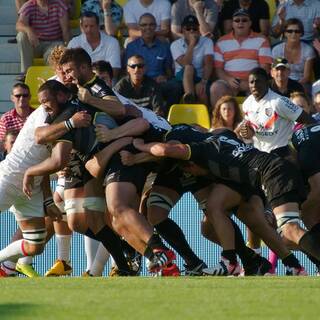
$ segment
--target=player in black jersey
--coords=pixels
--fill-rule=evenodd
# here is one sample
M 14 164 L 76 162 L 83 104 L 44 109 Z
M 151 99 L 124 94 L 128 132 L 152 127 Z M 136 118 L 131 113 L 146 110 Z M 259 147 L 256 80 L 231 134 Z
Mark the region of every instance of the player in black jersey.
M 182 164 L 183 169 L 195 175 L 204 175 L 212 178 L 216 177 L 238 183 L 248 190 L 256 190 L 262 186 L 266 191 L 268 199 L 278 219 L 279 227 L 283 237 L 299 245 L 305 251 L 319 259 L 319 249 L 314 242 L 314 237 L 308 232 L 301 235 L 287 230 L 292 231 L 292 219 L 288 222 L 286 218 L 287 213 L 295 213 L 298 219 L 299 205 L 303 199 L 303 190 L 295 168 L 288 162 L 276 156 L 261 152 L 249 145 L 245 144 L 235 136 L 233 132 L 227 130 L 217 133 L 202 133 L 188 125 L 179 125 L 166 135 L 166 141 L 174 140 L 180 143 L 156 143 L 144 144 L 142 140 L 134 139 L 134 144 L 137 149 L 159 156 L 165 156 L 178 159 L 185 160 Z M 233 248 L 233 239 L 225 235 L 230 226 L 223 211 L 214 210 L 214 202 L 212 207 L 216 217 L 211 219 L 213 223 L 220 222 L 220 226 L 215 228 L 221 244 L 225 249 Z M 234 252 L 226 252 L 230 259 L 234 260 Z M 296 268 L 294 272 L 298 274 L 305 270 Z
M 319 202 L 320 196 L 320 124 L 315 124 L 300 129 L 294 132 L 292 138 L 292 143 L 296 150 L 298 162 L 305 180 L 308 184 L 310 189 L 306 200 L 302 205 L 302 219 L 307 228 L 320 239 L 320 200 Z

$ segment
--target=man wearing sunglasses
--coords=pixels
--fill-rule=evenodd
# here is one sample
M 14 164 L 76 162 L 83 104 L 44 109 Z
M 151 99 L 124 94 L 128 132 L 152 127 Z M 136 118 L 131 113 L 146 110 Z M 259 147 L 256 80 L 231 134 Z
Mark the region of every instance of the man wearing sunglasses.
M 208 105 L 207 90 L 209 82 L 211 77 L 213 60 L 213 43 L 211 39 L 200 35 L 200 25 L 197 17 L 190 15 L 184 18 L 181 25 L 183 37 L 175 41 L 171 45 L 171 51 L 175 65 L 175 77 L 177 81 L 180 81 L 184 91 L 184 95 L 183 97 L 184 103 L 195 103 L 197 100 L 202 103 Z
M 14 104 L 14 108 L 10 110 L 3 115 L 0 120 L 0 144 L 1 144 L 0 148 L 2 148 L 5 136 L 8 131 L 20 131 L 27 118 L 33 110 L 30 105 L 30 101 L 31 97 L 29 88 L 26 84 L 18 83 L 13 86 L 11 96 L 11 100 Z
M 155 112 L 160 115 L 163 115 L 165 112 L 164 100 L 157 83 L 152 79 L 145 75 L 146 68 L 145 61 L 143 57 L 139 55 L 133 55 L 128 59 L 127 66 L 127 76 L 123 77 L 115 86 L 114 89 L 119 93 L 127 98 L 131 100 L 140 107 L 146 108 L 151 110 Z
M 248 11 L 244 9 L 240 9 L 233 13 L 232 22 L 233 31 L 219 38 L 215 46 L 215 65 L 216 74 L 219 80 L 215 81 L 210 88 L 210 95 L 211 105 L 213 109 L 219 98 L 225 95 L 246 95 L 248 91 L 248 77 L 251 70 L 257 67 L 261 67 L 269 72 L 272 61 L 272 58 L 269 41 L 262 35 L 256 33 L 251 30 L 252 23 Z

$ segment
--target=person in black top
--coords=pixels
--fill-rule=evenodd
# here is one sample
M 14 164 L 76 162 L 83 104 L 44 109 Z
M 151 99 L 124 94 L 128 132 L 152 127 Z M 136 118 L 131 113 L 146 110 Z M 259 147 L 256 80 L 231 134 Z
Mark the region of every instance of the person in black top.
M 130 99 L 138 106 L 150 109 L 160 115 L 167 115 L 165 103 L 159 86 L 154 80 L 145 75 L 145 62 L 143 57 L 139 55 L 134 55 L 128 58 L 127 67 L 127 71 L 128 75 L 124 77 L 115 85 L 114 89 L 119 93 L 125 97 Z
M 281 95 L 285 96 L 289 98 L 291 93 L 296 92 L 305 92 L 304 88 L 299 82 L 289 78 L 290 70 L 290 66 L 287 60 L 283 57 L 279 57 L 274 59 L 272 64 L 271 73 L 272 78 L 270 84 L 270 88 L 275 92 Z
M 292 143 L 297 152 L 297 158 L 304 178 L 308 183 L 310 189 L 308 195 L 307 199 L 302 205 L 302 218 L 305 224 L 310 230 L 316 234 L 320 234 L 320 219 L 319 212 L 320 206 L 319 202 L 320 170 L 320 139 L 320 124 L 314 124 L 295 131 L 292 137 Z
M 212 178 L 219 178 L 239 185 L 243 188 L 235 190 L 240 194 L 250 192 L 252 196 L 258 192 L 254 191 L 263 187 L 277 219 L 278 229 L 284 239 L 289 240 L 316 258 L 320 258 L 320 250 L 315 243 L 314 235 L 301 229 L 297 233 L 295 226 L 299 220 L 299 204 L 303 202 L 304 191 L 298 173 L 293 164 L 275 155 L 264 153 L 240 141 L 232 131 L 226 130 L 214 133 L 202 133 L 188 125 L 177 125 L 166 136 L 166 141 L 176 140 L 180 143 L 152 143 L 146 144 L 138 139 L 134 139 L 134 146 L 142 152 L 148 152 L 156 156 L 164 156 L 184 160 L 181 165 L 184 170 L 195 175 L 202 175 Z M 222 261 L 224 268 L 214 271 L 219 274 L 227 267 L 232 265 L 231 274 L 236 270 L 235 251 L 228 252 L 233 246 L 233 240 L 226 235 L 232 233 L 223 210 L 216 210 L 210 196 L 209 199 L 208 210 L 213 223 L 219 221 L 219 225 L 214 227 L 223 249 L 227 249 L 227 265 Z M 299 274 L 305 271 L 298 268 L 293 273 Z M 212 205 L 215 210 L 209 210 Z M 214 216 L 210 215 L 214 211 Z
M 232 16 L 235 11 L 239 9 L 244 9 L 248 10 L 252 24 L 252 29 L 254 32 L 261 33 L 266 36 L 270 35 L 269 34 L 270 26 L 270 19 L 269 8 L 268 3 L 264 0 L 232 0 L 228 1 L 224 1 L 224 3 L 220 15 L 220 19 L 222 23 L 223 32 L 226 34 L 230 32 L 232 28 Z

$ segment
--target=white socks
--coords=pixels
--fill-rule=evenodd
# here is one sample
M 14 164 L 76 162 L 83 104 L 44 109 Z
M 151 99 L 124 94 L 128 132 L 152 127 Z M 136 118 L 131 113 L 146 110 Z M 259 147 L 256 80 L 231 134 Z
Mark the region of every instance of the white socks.
M 60 235 L 56 234 L 56 240 L 58 253 L 58 257 L 56 257 L 60 260 L 63 260 L 67 262 L 70 262 L 70 249 L 71 239 L 71 235 Z
M 27 256 L 27 254 L 24 250 L 24 246 L 23 244 L 25 240 L 21 239 L 11 243 L 6 247 L 0 251 L 0 262 L 5 262 L 3 261 L 9 260 L 13 262 L 15 262 L 20 258 L 26 256 Z
M 110 254 L 107 250 L 102 243 L 99 243 L 99 246 L 94 260 L 89 270 L 90 270 L 90 274 L 94 276 L 101 276 L 104 269 L 106 263 L 110 256 Z
M 84 236 L 85 250 L 87 260 L 87 264 L 86 271 L 91 270 L 91 266 L 95 258 L 100 242 L 86 236 Z

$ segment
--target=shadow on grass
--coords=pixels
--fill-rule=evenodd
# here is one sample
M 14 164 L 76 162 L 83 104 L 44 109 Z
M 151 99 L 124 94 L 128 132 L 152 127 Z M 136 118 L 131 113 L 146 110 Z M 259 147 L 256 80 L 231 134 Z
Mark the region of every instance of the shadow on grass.
M 38 309 L 38 305 L 29 303 L 7 303 L 5 304 L 0 304 L 0 319 L 3 320 L 22 319 L 28 316 L 31 316 L 34 310 Z

